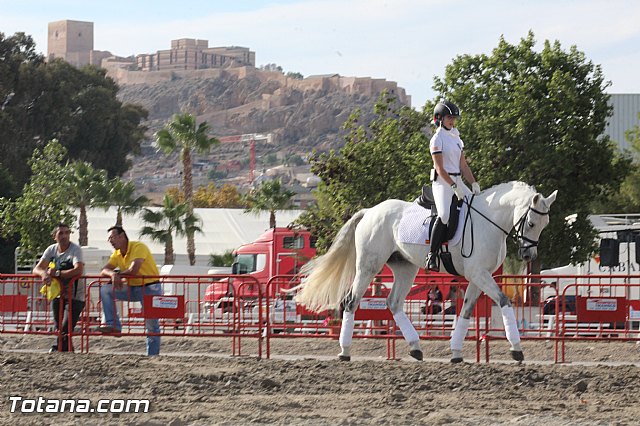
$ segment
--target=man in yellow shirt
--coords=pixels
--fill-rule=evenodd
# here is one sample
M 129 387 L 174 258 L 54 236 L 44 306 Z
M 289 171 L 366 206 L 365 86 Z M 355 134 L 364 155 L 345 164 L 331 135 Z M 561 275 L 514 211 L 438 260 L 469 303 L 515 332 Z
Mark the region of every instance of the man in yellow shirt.
M 102 269 L 101 276 L 110 277 L 111 283 L 101 285 L 100 294 L 104 315 L 104 324 L 98 328 L 100 332 L 107 334 L 120 333 L 121 325 L 115 305 L 115 300 L 138 301 L 144 305 L 143 300 L 145 295 L 163 295 L 157 266 L 149 249 L 144 243 L 137 241 L 130 241 L 124 229 L 119 226 L 114 226 L 108 229 L 108 240 L 115 249 L 108 262 Z M 160 328 L 158 319 L 147 319 L 145 322 L 147 333 L 147 355 L 158 355 L 160 350 Z M 123 278 L 127 280 L 125 285 Z

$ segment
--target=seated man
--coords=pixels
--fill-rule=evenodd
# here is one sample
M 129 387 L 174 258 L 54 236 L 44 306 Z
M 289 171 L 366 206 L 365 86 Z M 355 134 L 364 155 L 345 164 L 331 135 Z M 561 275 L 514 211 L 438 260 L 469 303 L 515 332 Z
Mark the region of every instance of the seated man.
M 162 286 L 158 279 L 158 268 L 149 249 L 144 243 L 137 241 L 129 241 L 127 234 L 122 227 L 115 226 L 108 229 L 108 240 L 115 249 L 108 262 L 102 269 L 102 275 L 110 278 L 111 282 L 100 287 L 100 294 L 104 315 L 103 325 L 97 330 L 106 334 L 120 333 L 121 325 L 117 313 L 115 300 L 138 301 L 143 304 L 144 295 L 163 295 Z M 160 351 L 160 328 L 158 319 L 147 319 L 145 322 L 147 333 L 156 334 L 147 336 L 147 355 L 158 355 Z M 123 279 L 128 280 L 125 286 Z
M 70 241 L 71 230 L 68 225 L 61 223 L 54 228 L 52 235 L 56 243 L 47 248 L 33 271 L 34 274 L 41 276 L 43 285 L 50 285 L 53 278 L 59 279 L 61 286 L 60 295 L 51 301 L 51 306 L 56 329 L 60 332 L 49 352 L 61 351 L 62 352 L 73 351 L 72 343 L 68 338 L 69 331 L 74 329 L 79 319 L 85 304 L 85 284 L 83 279 L 77 280 L 73 279 L 82 275 L 84 266 L 81 247 Z M 62 328 L 59 323 L 61 310 L 63 311 Z M 73 288 L 69 288 L 70 282 L 73 282 Z M 71 303 L 69 303 L 69 295 L 71 295 Z

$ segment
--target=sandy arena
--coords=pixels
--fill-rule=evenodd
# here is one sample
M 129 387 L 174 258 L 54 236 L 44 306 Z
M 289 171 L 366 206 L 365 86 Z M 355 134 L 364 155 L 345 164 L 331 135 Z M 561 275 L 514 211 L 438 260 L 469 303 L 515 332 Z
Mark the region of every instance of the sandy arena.
M 524 342 L 526 362 L 520 365 L 509 360 L 507 342 L 492 342 L 491 364 L 476 364 L 472 341 L 465 344 L 466 363 L 457 365 L 448 364 L 447 341 L 423 342 L 427 362 L 417 362 L 408 358 L 406 344 L 398 342 L 399 361 L 386 361 L 386 342 L 372 339 L 354 341 L 352 363 L 338 362 L 333 358 L 338 351 L 338 341 L 327 339 L 272 340 L 272 359 L 258 359 L 254 356 L 231 358 L 231 342 L 227 339 L 163 338 L 163 356 L 151 359 L 144 356 L 144 338 L 93 338 L 91 354 L 46 354 L 52 338 L 2 334 L 0 338 L 0 359 L 2 382 L 1 424 L 83 424 L 206 425 L 210 424 L 349 425 L 373 424 L 404 425 L 437 424 L 466 425 L 521 424 L 575 425 L 636 424 L 640 421 L 640 373 L 640 347 L 633 343 L 573 343 L 568 348 L 569 364 L 553 365 L 553 344 L 546 342 Z M 150 399 L 149 413 L 91 414 L 48 413 L 36 414 L 10 413 L 9 396 L 28 398 L 83 398 L 95 402 L 101 399 Z M 243 350 L 250 354 L 257 353 L 255 344 L 248 340 Z

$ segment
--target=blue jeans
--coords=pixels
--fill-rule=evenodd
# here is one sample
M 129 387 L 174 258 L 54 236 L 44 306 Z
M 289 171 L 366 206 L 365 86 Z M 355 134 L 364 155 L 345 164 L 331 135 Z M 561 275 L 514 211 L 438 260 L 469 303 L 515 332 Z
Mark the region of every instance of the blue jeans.
M 121 330 L 121 325 L 115 305 L 115 300 L 132 301 L 142 302 L 144 310 L 143 295 L 163 295 L 162 286 L 160 283 L 144 286 L 124 286 L 120 289 L 115 289 L 111 283 L 101 285 L 100 294 L 104 314 L 105 324 L 113 327 L 117 330 Z M 147 355 L 159 355 L 160 349 L 160 335 L 147 335 Z M 160 333 L 160 328 L 159 319 L 147 319 L 145 322 L 147 333 Z

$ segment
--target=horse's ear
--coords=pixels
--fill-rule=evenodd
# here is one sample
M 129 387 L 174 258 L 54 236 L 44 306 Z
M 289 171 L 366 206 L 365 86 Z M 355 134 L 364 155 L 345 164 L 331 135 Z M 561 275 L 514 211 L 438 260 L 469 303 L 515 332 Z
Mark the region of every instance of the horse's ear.
M 552 203 L 556 200 L 557 192 L 559 191 L 555 190 L 551 195 L 547 197 L 544 201 L 547 207 L 550 207 Z
M 531 207 L 535 207 L 539 201 L 541 196 L 541 194 L 540 193 L 536 193 L 532 199 L 531 203 Z

